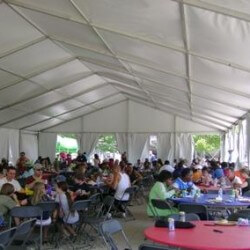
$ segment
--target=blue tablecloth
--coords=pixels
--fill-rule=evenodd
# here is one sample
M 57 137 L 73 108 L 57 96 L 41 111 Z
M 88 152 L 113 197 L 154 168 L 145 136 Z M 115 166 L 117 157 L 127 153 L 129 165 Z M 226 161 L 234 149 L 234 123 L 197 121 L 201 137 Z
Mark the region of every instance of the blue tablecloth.
M 181 203 L 193 204 L 197 204 L 204 205 L 212 207 L 245 207 L 250 206 L 250 202 L 241 202 L 236 199 L 234 199 L 229 195 L 223 195 L 223 201 L 221 202 L 214 202 L 213 199 L 214 199 L 219 195 L 215 194 L 202 194 L 200 197 L 195 200 L 193 197 L 177 198 L 172 198 L 171 200 L 178 204 Z

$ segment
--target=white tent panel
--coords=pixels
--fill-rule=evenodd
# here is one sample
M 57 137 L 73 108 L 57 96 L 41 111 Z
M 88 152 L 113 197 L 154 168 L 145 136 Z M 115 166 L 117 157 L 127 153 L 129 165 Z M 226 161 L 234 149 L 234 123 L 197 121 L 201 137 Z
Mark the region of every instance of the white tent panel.
M 22 100 L 25 100 L 31 97 L 41 94 L 45 92 L 45 89 L 29 81 L 24 81 L 17 84 L 4 89 L 0 91 L 0 105 L 4 105 L 3 106 L 18 102 Z
M 197 8 L 191 7 L 186 7 L 187 17 L 188 15 L 187 21 L 188 19 L 187 25 L 189 26 L 190 50 L 201 54 L 210 57 L 218 58 L 223 59 L 229 62 L 234 62 L 235 64 L 247 66 L 248 68 L 250 67 L 249 56 L 250 50 L 249 46 L 250 40 L 249 32 L 250 28 L 250 23 L 232 18 L 231 17 L 219 14 L 209 11 Z
M 20 128 L 24 128 L 36 123 L 40 122 L 46 119 L 50 119 L 49 118 L 48 116 L 33 114 L 31 115 L 25 116 L 25 117 L 13 122 L 6 124 L 6 126 L 11 128 L 15 128 L 19 129 Z
M 63 122 L 62 120 L 55 118 L 51 118 L 53 119 L 50 119 L 46 121 L 41 122 L 36 125 L 29 127 L 28 129 L 32 131 L 40 131 L 46 129 L 48 127 L 50 127 L 58 124 Z
M 186 80 L 180 77 L 179 77 L 159 71 L 138 65 L 137 64 L 129 63 L 132 69 L 134 74 L 139 77 L 143 79 L 146 79 L 155 81 L 159 83 L 167 86 L 171 86 L 173 88 L 179 89 L 183 91 L 188 91 L 188 86 Z
M 0 88 L 3 88 L 12 84 L 13 83 L 18 81 L 22 79 L 21 78 L 15 75 L 9 73 L 2 70 L 0 70 Z
M 103 79 L 96 75 L 92 75 L 88 77 L 71 84 L 68 85 L 59 89 L 58 92 L 64 95 L 69 95 L 69 96 L 77 94 L 87 90 L 104 84 L 105 82 Z
M 149 43 L 130 38 L 120 35 L 116 34 L 106 31 L 100 31 L 100 32 L 104 38 L 110 45 L 117 55 L 133 60 L 135 62 L 143 62 L 147 64 L 145 65 L 150 65 L 178 73 L 185 74 L 186 70 L 185 63 L 185 58 L 184 54 L 179 52 L 175 51 L 159 46 Z M 147 53 L 144 52 L 147 51 Z
M 176 117 L 176 132 L 208 132 L 212 132 L 215 130 L 212 128 L 210 128 L 196 123 L 191 121 L 188 121 L 179 117 Z
M 0 54 L 4 54 L 4 52 L 10 51 L 26 44 L 34 40 L 38 39 L 42 37 L 42 34 L 36 30 L 27 22 L 19 16 L 8 6 L 4 3 L 1 3 L 0 14 L 0 28 L 1 32 L 0 41 L 1 46 L 0 47 Z
M 49 157 L 52 162 L 54 161 L 55 157 L 56 150 L 57 134 L 55 133 L 40 133 L 39 136 L 39 155 L 43 157 Z
M 85 103 L 91 103 L 97 101 L 102 98 L 106 97 L 113 94 L 117 93 L 117 90 L 114 88 L 108 85 L 97 89 L 93 91 L 91 91 L 76 98 L 77 100 L 82 101 Z
M 117 1 L 107 0 L 100 1 L 96 0 L 86 0 L 88 1 L 75 0 L 77 4 L 94 24 L 94 25 L 107 27 L 109 29 L 120 31 L 139 37 L 140 37 L 163 43 L 168 43 L 183 47 L 180 19 L 178 4 L 174 2 L 167 2 L 164 0 L 131 1 L 129 2 L 121 0 Z
M 96 64 L 87 62 L 82 60 L 85 65 L 89 68 L 101 75 L 108 76 L 112 76 L 116 77 L 115 79 L 119 78 L 119 77 L 123 79 L 128 79 L 133 80 L 134 78 L 134 77 L 130 75 L 126 69 L 127 68 L 123 68 L 118 71 L 116 67 L 112 68 L 111 66 L 110 68 L 108 64 Z
M 163 132 L 161 131 L 169 132 L 174 131 L 174 117 L 171 115 L 169 115 L 158 110 L 150 108 L 151 107 L 146 107 L 143 105 L 132 102 L 129 101 L 129 108 L 130 112 L 129 123 L 129 131 L 132 132 Z
M 51 128 L 45 131 L 60 133 L 71 132 L 73 133 L 78 132 L 82 132 L 82 118 L 78 118 L 73 120 L 72 120 L 68 122 L 64 122 L 63 124 L 60 124 L 55 127 Z
M 122 101 L 126 99 L 123 95 L 119 94 L 116 95 L 111 97 L 95 103 L 92 105 L 96 108 L 100 108 L 111 105 L 120 101 Z
M 66 20 L 45 14 L 25 9 L 19 8 L 22 12 L 34 22 L 48 35 L 57 38 L 61 40 L 70 41 L 77 44 L 81 45 L 82 44 L 87 47 L 97 49 L 103 52 L 108 52 L 106 48 L 101 39 L 97 37 L 94 31 L 88 26 L 84 24 L 74 22 Z
M 0 129 L 0 142 L 1 140 L 0 147 L 0 153 L 1 157 L 8 159 L 10 163 L 12 163 L 14 166 L 19 156 L 19 131 L 15 129 L 1 128 Z
M 82 103 L 79 102 L 74 100 L 69 100 L 65 102 L 63 102 L 57 105 L 53 105 L 52 107 L 45 109 L 39 112 L 45 115 L 52 116 L 56 116 L 62 114 L 66 112 L 69 112 L 70 110 L 78 108 L 82 106 Z
M 196 95 L 204 97 L 204 98 L 214 100 L 223 103 L 230 106 L 230 105 L 234 105 L 235 107 L 239 107 L 243 109 L 250 109 L 250 99 L 246 97 L 241 96 L 231 93 L 205 85 L 200 84 L 192 82 L 192 93 L 196 94 Z
M 203 125 L 208 126 L 215 129 L 223 131 L 225 131 L 228 129 L 224 126 L 216 124 L 213 122 L 208 121 L 201 118 L 194 117 L 193 116 L 192 121 L 202 124 L 205 124 Z
M 229 116 L 225 114 L 218 112 L 220 111 L 215 111 L 196 106 L 194 107 L 193 105 L 192 110 L 193 112 L 207 115 L 208 116 L 214 117 L 220 119 L 222 118 L 223 120 L 231 123 L 231 124 L 235 122 L 236 122 L 237 119 L 231 116 Z
M 20 109 L 24 111 L 34 111 L 42 108 L 55 103 L 64 99 L 64 97 L 54 92 L 50 92 L 45 94 L 38 96 L 40 97 L 33 98 L 22 103 L 14 106 L 13 108 Z
M 215 123 L 216 124 L 218 124 L 226 127 L 230 127 L 231 123 L 217 118 L 212 117 L 208 115 L 198 112 L 192 111 L 192 114 L 196 117 L 204 119 Z
M 206 3 L 212 4 L 216 6 L 219 6 L 224 8 L 226 6 L 227 9 L 230 9 L 234 11 L 238 11 L 243 12 L 247 14 L 249 14 L 250 12 L 250 2 L 247 0 L 236 0 L 238 1 L 232 0 L 203 0 L 203 2 L 208 2 Z
M 81 58 L 82 60 L 86 60 L 86 61 L 96 63 L 104 66 L 108 66 L 120 69 L 121 69 L 122 71 L 123 67 L 119 60 L 112 56 L 108 54 L 103 54 L 99 53 L 77 46 L 60 42 L 61 45 L 67 49 L 76 56 Z
M 94 108 L 89 106 L 85 106 L 83 107 L 78 109 L 74 111 L 69 112 L 65 114 L 58 116 L 58 118 L 64 120 L 68 120 L 84 115 L 90 112 L 94 111 Z
M 7 70 L 14 72 L 20 75 L 25 76 L 41 70 L 50 65 L 59 61 L 67 59 L 72 56 L 49 40 L 46 40 L 38 43 L 0 59 L 0 67 Z
M 235 119 L 239 118 L 244 115 L 245 112 L 239 109 L 222 104 L 219 103 L 210 99 L 200 97 L 192 95 L 192 99 L 193 105 L 202 108 L 204 111 L 206 108 L 210 110 L 210 109 L 216 112 L 217 111 L 224 114 L 235 118 Z M 224 99 L 220 100 L 218 101 L 224 101 Z M 213 98 L 213 95 L 212 96 Z
M 26 112 L 18 110 L 7 108 L 5 109 L 0 111 L 0 123 L 4 123 L 10 120 L 14 119 L 23 115 L 25 115 Z
M 90 70 L 86 67 L 78 60 L 74 60 L 70 62 L 69 62 L 57 67 L 47 71 L 32 78 L 30 79 L 35 82 L 36 82 L 45 87 L 49 89 L 50 89 L 62 86 L 66 83 L 68 83 L 72 81 L 75 81 L 75 79 L 84 75 L 85 72 L 85 74 L 90 72 Z
M 249 81 L 250 83 L 250 72 L 242 71 L 243 70 L 238 70 L 229 66 L 227 66 L 206 60 L 199 58 L 195 57 L 191 57 L 192 63 L 192 69 L 195 80 L 208 84 L 215 87 L 224 88 L 225 90 L 241 92 L 243 94 L 250 94 Z
M 127 132 L 128 121 L 127 120 L 127 105 L 126 101 L 121 103 L 117 104 L 107 108 L 105 108 L 99 111 L 97 111 L 88 115 L 84 116 L 83 121 L 83 126 L 84 132 Z
M 33 134 L 21 133 L 20 140 L 20 150 L 21 152 L 25 152 L 27 157 L 31 160 L 33 161 L 37 160 L 38 156 L 38 139 L 37 134 Z
M 50 13 L 53 13 L 60 16 L 78 21 L 84 21 L 82 17 L 79 13 L 68 0 L 42 0 L 38 1 L 28 0 L 15 0 L 14 2 L 15 4 L 19 4 L 29 7 L 27 8 L 32 8 L 36 9 Z
M 187 102 L 189 101 L 187 92 L 182 91 L 174 89 L 169 88 L 165 86 L 160 86 L 156 84 L 152 84 L 151 82 L 143 81 L 142 87 L 143 85 L 144 89 L 149 91 L 153 93 L 159 94 L 163 96 L 168 96 L 173 98 L 173 99 L 185 102 Z

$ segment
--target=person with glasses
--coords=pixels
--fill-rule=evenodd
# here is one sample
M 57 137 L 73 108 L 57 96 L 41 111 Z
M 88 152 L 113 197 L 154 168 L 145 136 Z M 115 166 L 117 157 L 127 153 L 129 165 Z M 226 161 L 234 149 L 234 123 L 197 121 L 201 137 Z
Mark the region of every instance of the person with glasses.
M 33 188 L 35 184 L 35 183 L 40 182 L 45 184 L 45 185 L 47 184 L 47 180 L 43 177 L 43 166 L 40 164 L 38 163 L 34 165 L 34 175 L 27 178 L 26 181 L 26 187 L 30 188 L 28 189 L 33 189 Z

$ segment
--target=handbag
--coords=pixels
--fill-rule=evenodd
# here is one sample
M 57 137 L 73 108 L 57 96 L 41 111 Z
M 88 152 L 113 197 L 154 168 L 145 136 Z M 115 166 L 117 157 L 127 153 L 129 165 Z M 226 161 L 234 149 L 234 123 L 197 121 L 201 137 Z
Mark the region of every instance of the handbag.
M 194 228 L 196 225 L 190 222 L 174 221 L 175 225 L 175 228 L 180 228 L 185 229 Z M 168 228 L 168 221 L 164 220 L 160 219 L 162 220 L 157 220 L 155 223 L 155 227 L 164 227 Z

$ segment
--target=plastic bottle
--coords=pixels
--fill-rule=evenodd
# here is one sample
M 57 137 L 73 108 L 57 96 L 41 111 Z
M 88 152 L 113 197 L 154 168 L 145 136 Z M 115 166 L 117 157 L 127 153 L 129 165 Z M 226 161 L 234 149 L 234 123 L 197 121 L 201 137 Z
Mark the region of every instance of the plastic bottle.
M 175 231 L 175 222 L 173 218 L 169 218 L 168 221 L 168 227 L 169 231 Z
M 184 211 L 180 211 L 179 213 L 180 217 L 180 221 L 183 222 L 187 221 L 186 220 L 185 216 L 185 212 Z
M 221 186 L 220 189 L 218 191 L 218 197 L 222 199 L 223 199 L 223 190 Z

